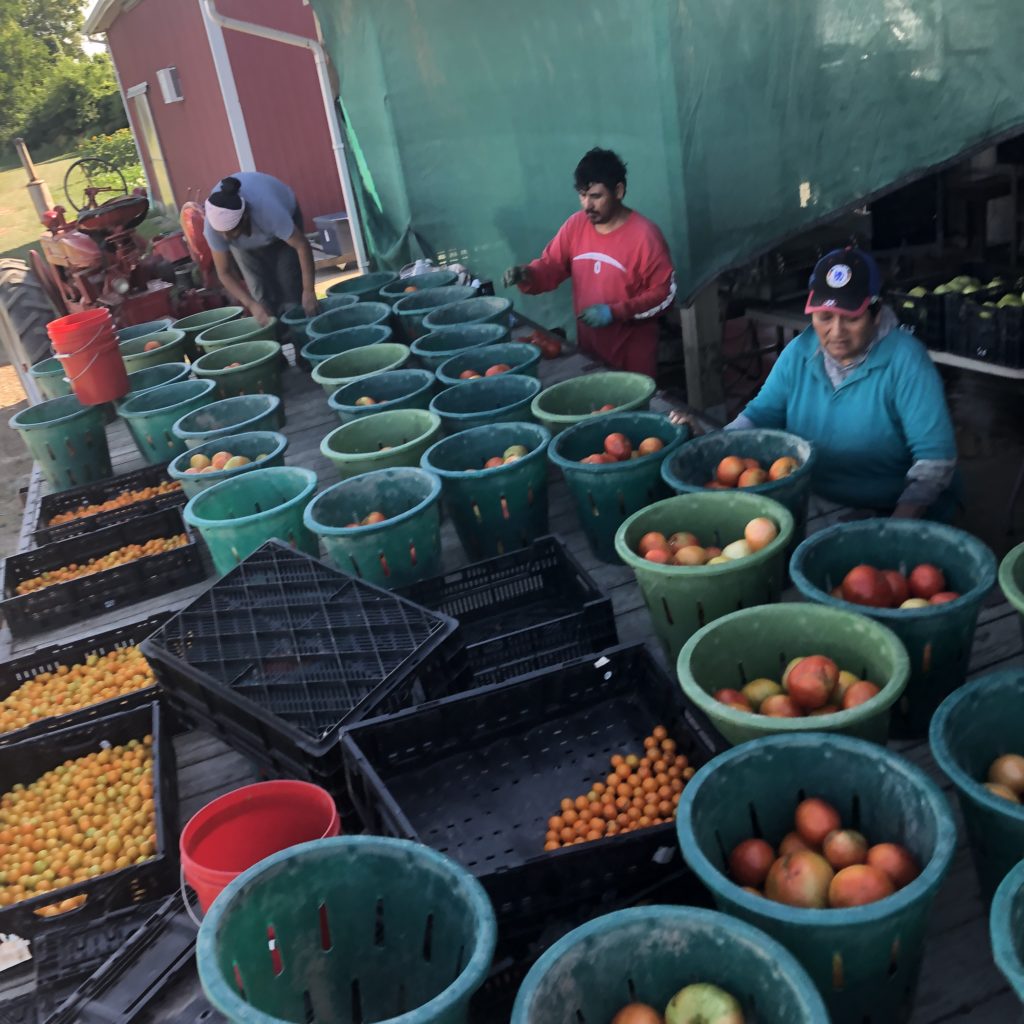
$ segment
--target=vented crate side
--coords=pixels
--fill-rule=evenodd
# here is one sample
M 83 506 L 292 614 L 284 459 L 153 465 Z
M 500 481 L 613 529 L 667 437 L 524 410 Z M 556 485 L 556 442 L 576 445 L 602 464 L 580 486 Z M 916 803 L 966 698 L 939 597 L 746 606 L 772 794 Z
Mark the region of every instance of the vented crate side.
M 338 729 L 361 718 L 442 697 L 471 685 L 469 666 L 456 622 L 328 567 L 273 541 L 258 551 L 173 618 L 141 646 L 167 693 L 181 696 L 214 720 L 221 718 L 233 732 L 245 734 L 253 748 L 279 750 L 295 760 L 326 771 L 339 768 Z
M 28 784 L 61 763 L 100 750 L 103 744 L 117 745 L 152 734 L 153 738 L 153 778 L 157 847 L 153 859 L 48 892 L 0 909 L 0 932 L 14 933 L 31 939 L 42 933 L 54 934 L 87 921 L 97 921 L 114 910 L 155 899 L 173 890 L 178 884 L 178 815 L 177 776 L 169 731 L 163 729 L 159 704 L 152 703 L 0 748 L 0 794 L 8 791 L 17 783 Z M 54 917 L 39 917 L 34 911 L 83 893 L 89 897 L 81 907 Z
M 351 727 L 342 737 L 350 794 L 369 831 L 417 840 L 447 854 L 480 877 L 503 921 L 525 925 L 584 900 L 607 898 L 679 865 L 674 825 L 669 823 L 547 853 L 543 849 L 547 818 L 557 812 L 561 797 L 580 795 L 608 773 L 612 754 L 642 752 L 642 741 L 656 724 L 663 724 L 695 768 L 726 747 L 725 742 L 684 697 L 677 683 L 661 669 L 642 645 L 623 646 L 560 667 Z
M 51 672 L 61 665 L 70 666 L 82 662 L 91 653 L 106 654 L 118 648 L 136 646 L 167 620 L 167 614 L 161 614 L 141 621 L 64 644 L 52 646 L 0 665 L 0 701 L 4 700 L 22 685 L 42 672 Z M 61 715 L 44 719 L 12 732 L 0 734 L 0 748 L 30 737 L 58 730 L 98 717 L 153 701 L 155 697 L 155 687 L 147 687 L 132 693 L 102 701 L 84 708 Z
M 69 490 L 42 496 L 34 535 L 36 543 L 42 545 L 69 538 L 128 521 L 160 510 L 184 505 L 187 499 L 180 487 L 170 492 L 117 509 L 99 513 L 57 525 L 50 525 L 50 521 L 57 515 L 89 505 L 100 504 L 115 498 L 126 490 L 138 490 L 159 485 L 169 481 L 165 466 L 149 466 L 102 481 Z
M 467 650 L 473 672 L 475 687 L 487 686 L 579 659 L 592 652 L 598 652 L 619 644 L 613 609 L 609 598 L 591 604 L 586 612 L 579 612 L 469 646 Z
M 207 574 L 201 549 L 185 526 L 179 509 L 168 509 L 120 525 L 9 557 L 0 570 L 1 611 L 13 634 L 18 636 L 51 629 L 63 622 L 75 622 L 148 597 L 161 595 L 199 581 Z M 80 564 L 129 544 L 140 544 L 155 538 L 182 534 L 187 534 L 188 543 L 182 547 L 137 559 L 133 561 L 23 595 L 15 595 L 16 585 L 43 572 L 74 563 Z
M 194 970 L 196 928 L 188 918 L 179 895 L 175 894 L 165 902 L 127 938 L 123 944 L 60 1008 L 46 1024 L 107 1024 L 132 1021 L 158 1000 L 173 983 L 187 971 Z M 195 1018 L 214 1024 L 224 1018 L 205 1005 Z M 189 1020 L 176 1015 L 174 1021 Z

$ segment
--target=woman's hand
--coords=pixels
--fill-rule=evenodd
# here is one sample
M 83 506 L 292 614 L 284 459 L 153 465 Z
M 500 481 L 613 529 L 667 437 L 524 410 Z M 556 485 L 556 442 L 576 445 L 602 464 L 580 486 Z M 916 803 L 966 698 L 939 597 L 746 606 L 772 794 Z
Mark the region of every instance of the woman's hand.
M 303 291 L 301 299 L 301 303 L 306 316 L 311 318 L 317 315 L 319 311 L 319 305 L 314 291 Z
M 692 436 L 701 436 L 705 433 L 698 421 L 691 414 L 678 410 L 672 410 L 668 415 L 669 422 L 677 426 L 686 425 L 690 428 Z
M 261 327 L 265 327 L 269 323 L 270 315 L 264 306 L 254 300 L 248 305 L 248 311 L 256 320 Z

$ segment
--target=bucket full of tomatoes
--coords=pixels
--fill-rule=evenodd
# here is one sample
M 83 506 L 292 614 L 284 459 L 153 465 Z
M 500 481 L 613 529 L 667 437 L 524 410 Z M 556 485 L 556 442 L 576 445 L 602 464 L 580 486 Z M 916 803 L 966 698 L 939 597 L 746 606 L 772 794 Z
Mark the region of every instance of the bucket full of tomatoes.
M 626 909 L 599 917 L 574 930 L 545 951 L 526 976 L 513 1008 L 511 1024 L 562 1024 L 583 1021 L 599 1024 L 649 1024 L 703 1021 L 742 1024 L 747 1020 L 761 1024 L 829 1024 L 824 1002 L 801 966 L 785 948 L 752 926 L 715 911 L 681 906 L 647 906 Z
M 907 648 L 912 670 L 906 691 L 893 710 L 893 731 L 896 736 L 923 737 L 937 705 L 965 680 L 980 605 L 996 582 L 997 562 L 991 550 L 977 538 L 951 526 L 925 521 L 901 519 L 872 519 L 834 525 L 804 540 L 794 553 L 789 572 L 794 584 L 807 599 L 867 615 L 892 629 Z
M 965 822 L 972 855 L 984 898 L 989 900 L 1005 874 L 1024 857 L 1024 669 L 1018 668 L 989 673 L 956 690 L 942 702 L 930 725 L 930 745 L 937 764 L 954 785 Z
M 689 437 L 689 427 L 672 425 L 664 415 L 647 412 L 627 412 L 612 414 L 576 424 L 556 436 L 549 447 L 548 457 L 561 471 L 574 501 L 581 526 L 595 555 L 607 562 L 619 561 L 614 542 L 615 532 L 626 517 L 669 494 L 660 472 L 664 460 L 672 456 Z
M 904 1022 L 909 1016 L 920 969 L 928 916 L 956 846 L 956 826 L 948 804 L 938 787 L 920 769 L 882 747 L 849 736 L 809 734 L 764 737 L 726 751 L 697 772 L 682 794 L 676 824 L 683 856 L 713 896 L 718 909 L 753 924 L 786 947 L 802 965 L 823 996 L 834 1024 L 860 1024 L 864 1021 Z
M 725 738 L 735 745 L 768 734 L 820 731 L 850 735 L 884 744 L 888 737 L 890 710 L 905 689 L 909 674 L 909 659 L 899 639 L 886 627 L 860 614 L 806 603 L 782 603 L 739 610 L 709 623 L 688 640 L 678 656 L 677 671 L 684 694 L 706 714 Z
M 666 483 L 674 493 L 688 493 L 739 487 L 748 492 L 768 496 L 786 506 L 794 517 L 794 546 L 804 538 L 811 487 L 811 474 L 815 459 L 815 449 L 811 443 L 793 434 L 778 430 L 754 428 L 714 432 L 695 439 L 663 462 L 661 472 Z
M 672 496 L 635 512 L 620 525 L 615 536 L 615 549 L 622 561 L 633 569 L 657 634 L 673 660 L 685 642 L 704 625 L 738 609 L 777 601 L 786 575 L 785 553 L 793 531 L 793 516 L 783 505 L 769 498 L 737 491 L 713 491 Z

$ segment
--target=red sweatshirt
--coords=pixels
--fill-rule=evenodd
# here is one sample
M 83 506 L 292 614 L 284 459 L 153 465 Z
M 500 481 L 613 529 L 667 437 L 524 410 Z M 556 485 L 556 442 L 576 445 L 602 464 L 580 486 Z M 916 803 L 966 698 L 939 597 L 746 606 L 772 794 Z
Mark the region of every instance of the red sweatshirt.
M 614 368 L 655 375 L 657 357 L 658 317 L 671 306 L 676 294 L 675 278 L 667 245 L 657 225 L 633 210 L 624 223 L 609 234 L 599 234 L 582 210 L 568 218 L 539 258 L 529 264 L 530 280 L 518 285 L 523 293 L 536 294 L 551 291 L 572 276 L 574 310 L 577 315 L 586 307 L 600 303 L 610 305 L 614 320 L 610 326 L 594 329 L 577 320 L 577 334 L 581 350 L 594 354 Z

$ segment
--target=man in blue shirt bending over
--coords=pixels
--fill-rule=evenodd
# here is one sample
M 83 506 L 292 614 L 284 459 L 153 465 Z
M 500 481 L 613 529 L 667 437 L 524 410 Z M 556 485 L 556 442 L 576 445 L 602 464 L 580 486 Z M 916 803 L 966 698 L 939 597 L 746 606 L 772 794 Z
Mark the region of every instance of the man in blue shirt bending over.
M 302 215 L 292 188 L 270 175 L 257 172 L 239 172 L 221 181 L 206 201 L 204 235 L 211 249 L 218 276 L 225 290 L 262 325 L 296 305 L 301 305 L 307 316 L 315 316 L 318 308 L 314 290 L 315 272 L 311 248 L 302 229 Z

